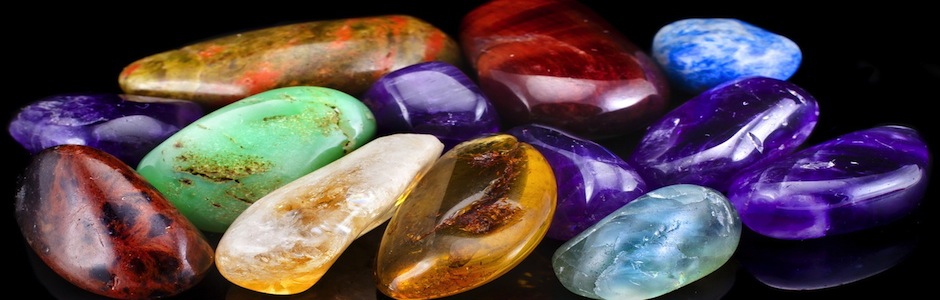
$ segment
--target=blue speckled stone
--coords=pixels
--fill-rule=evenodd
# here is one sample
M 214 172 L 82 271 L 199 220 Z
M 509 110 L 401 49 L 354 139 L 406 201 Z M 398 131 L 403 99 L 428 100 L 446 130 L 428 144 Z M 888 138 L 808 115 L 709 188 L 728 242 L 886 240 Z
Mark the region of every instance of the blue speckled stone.
M 727 18 L 693 18 L 676 21 L 662 27 L 654 36 L 652 47 L 652 54 L 675 87 L 690 93 L 696 94 L 730 80 L 751 76 L 761 76 L 784 80 L 789 79 L 797 70 L 802 60 L 802 53 L 797 44 L 788 38 L 737 19 Z

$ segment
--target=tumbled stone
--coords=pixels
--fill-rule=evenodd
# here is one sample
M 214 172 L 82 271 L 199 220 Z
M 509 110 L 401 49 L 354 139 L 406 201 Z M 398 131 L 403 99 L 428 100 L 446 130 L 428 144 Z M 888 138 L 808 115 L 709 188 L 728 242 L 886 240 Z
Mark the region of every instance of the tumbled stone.
M 805 90 L 790 82 L 764 77 L 748 77 L 725 83 L 698 95 L 675 108 L 649 127 L 627 160 L 643 177 L 651 188 L 683 183 L 707 186 L 723 192 L 727 191 L 732 175 L 747 166 L 763 161 L 773 160 L 793 152 L 804 143 L 818 122 L 819 108 L 816 99 Z
M 98 149 L 83 145 L 66 144 L 46 148 L 35 155 L 25 171 L 15 198 L 16 220 L 27 243 L 50 269 L 69 282 L 87 291 L 116 299 L 148 299 L 170 297 L 190 289 L 202 280 L 213 264 L 213 249 L 199 230 L 174 208 L 172 204 L 127 165 L 114 156 Z
M 119 85 L 125 93 L 193 100 L 213 109 L 257 93 L 276 88 L 291 86 L 318 86 L 336 89 L 357 97 L 382 76 L 389 72 L 415 63 L 438 60 L 456 64 L 462 64 L 460 50 L 455 40 L 439 29 L 424 21 L 408 15 L 385 15 L 364 17 L 313 21 L 276 26 L 228 35 L 202 41 L 142 58 L 127 65 L 119 76 Z
M 443 145 L 435 136 L 424 134 L 394 134 L 377 138 L 335 161 L 273 191 L 255 202 L 239 215 L 222 236 L 216 249 L 216 265 L 222 276 L 235 284 L 248 289 L 269 294 L 288 295 L 303 292 L 315 284 L 355 239 L 387 221 L 392 215 L 397 202 L 431 166 L 441 155 Z
M 384 294 L 397 299 L 429 299 L 454 295 L 480 286 L 506 273 L 527 257 L 545 236 L 555 208 L 557 192 L 552 170 L 541 154 L 533 147 L 507 134 L 495 134 L 466 141 L 444 153 L 401 203 L 388 223 L 377 254 L 375 271 L 378 290 Z
M 759 234 L 780 239 L 809 239 L 854 232 L 886 225 L 902 218 L 914 211 L 924 196 L 929 180 L 931 157 L 925 142 L 917 131 L 912 128 L 899 125 L 884 125 L 848 133 L 797 152 L 744 170 L 734 176 L 728 197 L 738 210 L 745 225 Z
M 669 92 L 667 80 L 655 61 L 613 26 L 589 8 L 576 1 L 534 0 L 503 0 L 488 2 L 467 13 L 461 23 L 460 42 L 464 54 L 476 72 L 480 87 L 492 101 L 507 128 L 530 123 L 549 125 L 587 139 L 594 140 L 635 133 L 660 117 L 666 110 L 669 100 Z
M 565 287 L 576 294 L 595 299 L 648 299 L 663 295 L 702 278 L 718 269 L 729 260 L 737 248 L 741 235 L 742 225 L 733 207 L 725 196 L 713 189 L 697 185 L 679 184 L 656 189 L 622 207 L 583 232 L 561 245 L 554 254 L 552 264 L 558 278 Z
M 354 150 L 373 138 L 375 130 L 375 121 L 369 109 L 356 98 L 337 90 L 321 87 L 297 86 L 271 90 L 248 97 L 215 110 L 185 127 L 156 147 L 141 160 L 137 170 L 175 205 L 200 229 L 211 232 L 224 232 L 234 219 L 252 203 L 266 194 L 331 162 Z
M 692 94 L 697 94 L 725 82 L 745 77 L 760 76 L 782 80 L 786 80 L 796 73 L 802 60 L 802 52 L 798 45 L 787 37 L 777 34 L 738 19 L 730 18 L 691 18 L 676 21 L 668 24 L 659 29 L 654 36 L 652 43 L 652 54 L 674 87 Z
M 592 141 L 580 138 L 548 126 L 533 124 L 514 127 L 506 132 L 519 140 L 535 147 L 547 160 L 555 175 L 558 193 L 556 209 L 547 236 L 557 240 L 568 240 L 624 205 L 648 192 L 645 182 L 634 168 L 617 155 L 606 148 Z
M 457 67 L 447 62 L 435 61 L 415 64 L 393 71 L 378 79 L 360 98 L 372 111 L 375 116 L 380 136 L 395 133 L 421 133 L 434 135 L 440 139 L 447 151 L 457 144 L 485 134 L 500 132 L 499 117 L 495 109 L 473 80 Z
M 20 109 L 13 117 L 8 125 L 9 134 L 31 154 L 36 154 L 43 149 L 57 145 L 70 144 L 84 145 L 99 149 L 117 157 L 130 166 L 136 166 L 144 155 L 171 135 L 203 115 L 203 108 L 194 102 L 172 99 L 118 94 L 96 93 L 75 93 L 49 96 L 30 103 Z

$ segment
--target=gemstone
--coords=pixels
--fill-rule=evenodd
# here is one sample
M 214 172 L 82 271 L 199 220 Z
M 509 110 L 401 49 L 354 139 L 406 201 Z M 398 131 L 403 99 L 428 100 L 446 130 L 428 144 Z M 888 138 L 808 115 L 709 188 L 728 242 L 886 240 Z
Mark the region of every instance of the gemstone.
M 475 70 L 480 87 L 493 103 L 507 128 L 530 123 L 537 123 L 552 126 L 583 138 L 594 140 L 618 136 L 639 131 L 662 115 L 666 110 L 669 99 L 668 82 L 656 62 L 609 23 L 589 8 L 576 1 L 532 0 L 506 0 L 488 2 L 467 13 L 462 20 L 459 39 L 465 56 Z
M 517 265 L 531 253 L 545 236 L 555 209 L 557 192 L 552 170 L 542 155 L 530 145 L 519 141 L 509 134 L 494 134 L 466 141 L 445 152 L 403 200 L 388 223 L 378 250 L 375 274 L 378 289 L 384 294 L 397 299 L 424 299 L 446 297 L 476 288 L 501 276 Z
M 373 138 L 375 130 L 374 118 L 366 106 L 356 98 L 337 90 L 323 87 L 297 86 L 269 90 L 240 100 L 213 111 L 183 128 L 156 147 L 143 158 L 137 168 L 138 172 L 150 182 L 201 230 L 221 233 L 252 203 L 266 194 L 331 162 L 354 150 Z
M 378 79 L 360 98 L 371 110 L 375 116 L 380 136 L 395 133 L 421 133 L 435 135 L 445 144 L 445 152 L 457 144 L 485 134 L 500 132 L 499 117 L 489 100 L 482 92 L 473 80 L 455 65 L 440 61 L 433 61 L 414 64 L 391 72 Z
M 552 264 L 558 278 L 565 287 L 576 294 L 595 299 L 649 299 L 668 293 L 696 281 L 717 270 L 731 258 L 739 243 L 742 227 L 740 220 L 726 197 L 716 190 L 706 187 L 687 184 L 677 184 L 656 189 L 623 206 L 583 232 L 561 245 L 554 254 Z
M 682 183 L 706 186 L 725 192 L 730 184 L 732 175 L 747 166 L 763 161 L 773 160 L 793 152 L 804 143 L 817 123 L 819 112 L 818 103 L 812 95 L 793 83 L 771 78 L 758 76 L 744 78 L 724 83 L 698 95 L 675 108 L 649 127 L 627 160 L 643 177 L 652 188 Z
M 391 218 L 397 202 L 431 166 L 441 156 L 443 144 L 433 135 L 404 133 L 379 137 L 337 160 L 275 190 L 255 202 L 239 215 L 222 236 L 216 249 L 216 265 L 222 276 L 238 286 L 264 293 L 282 295 L 297 294 L 310 288 L 320 279 L 353 241 Z
M 555 176 L 558 194 L 556 208 L 547 236 L 557 240 L 568 240 L 624 205 L 648 192 L 645 182 L 634 168 L 617 155 L 600 144 L 574 136 L 568 133 L 545 125 L 529 124 L 512 128 L 506 132 L 521 141 L 532 145 L 546 158 Z
M 119 77 L 119 85 L 125 93 L 193 100 L 213 109 L 257 93 L 276 88 L 291 86 L 318 86 L 336 89 L 357 97 L 383 75 L 393 70 L 419 62 L 440 60 L 454 64 L 462 63 L 459 47 L 455 40 L 439 29 L 420 19 L 406 15 L 385 15 L 365 17 L 313 21 L 275 26 L 222 36 L 144 57 L 125 66 Z
M 130 166 L 136 166 L 143 156 L 171 135 L 203 115 L 203 109 L 195 102 L 180 100 L 132 95 L 100 93 L 96 94 L 71 93 L 54 95 L 37 100 L 19 109 L 8 125 L 9 134 L 31 154 L 36 154 L 43 149 L 57 145 L 70 144 L 84 145 L 99 149 L 115 156 Z
M 28 245 L 47 266 L 67 281 L 87 291 L 116 299 L 142 299 L 174 296 L 190 289 L 203 279 L 213 265 L 213 249 L 199 230 L 174 208 L 172 204 L 127 165 L 116 157 L 101 150 L 84 145 L 66 144 L 46 148 L 35 155 L 25 171 L 15 198 L 16 220 Z
M 652 42 L 652 54 L 674 87 L 693 94 L 697 94 L 725 82 L 744 77 L 759 76 L 786 80 L 796 73 L 802 60 L 802 52 L 796 43 L 786 37 L 769 31 L 738 19 L 728 18 L 692 18 L 675 21 L 664 26 L 657 31 Z
M 926 143 L 914 128 L 898 125 L 885 125 L 848 133 L 781 158 L 748 168 L 735 175 L 727 195 L 738 210 L 746 227 L 762 235 L 780 239 L 810 239 L 854 232 L 882 226 L 898 220 L 911 213 L 920 203 L 926 191 L 931 159 Z

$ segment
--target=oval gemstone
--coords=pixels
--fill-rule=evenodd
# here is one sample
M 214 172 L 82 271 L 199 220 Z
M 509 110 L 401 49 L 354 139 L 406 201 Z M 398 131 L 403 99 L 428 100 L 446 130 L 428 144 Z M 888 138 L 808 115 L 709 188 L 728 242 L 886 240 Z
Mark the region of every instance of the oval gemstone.
M 742 227 L 739 217 L 726 197 L 714 189 L 697 185 L 679 184 L 656 189 L 627 204 L 560 246 L 553 256 L 552 265 L 559 280 L 567 289 L 579 295 L 595 299 L 649 299 L 668 293 L 697 280 L 717 270 L 731 258 L 739 243 Z
M 815 98 L 797 85 L 786 81 L 764 77 L 748 77 L 724 83 L 697 96 L 676 107 L 650 126 L 627 160 L 643 177 L 652 188 L 682 183 L 706 186 L 725 192 L 734 174 L 745 167 L 763 161 L 773 160 L 795 151 L 809 136 L 818 121 L 819 108 Z
M 555 206 L 557 192 L 552 170 L 541 154 L 530 145 L 518 141 L 509 134 L 494 134 L 464 142 L 449 150 L 437 161 L 402 202 L 388 223 L 377 254 L 375 271 L 378 289 L 384 294 L 397 299 L 428 299 L 449 296 L 478 287 L 504 274 L 517 265 L 532 252 L 546 234 Z
M 487 2 L 466 14 L 461 23 L 460 42 L 465 56 L 477 73 L 480 86 L 496 107 L 506 128 L 531 123 L 545 124 L 591 140 L 613 137 L 639 131 L 665 113 L 669 98 L 668 83 L 655 61 L 594 11 L 576 1 L 536 0 L 504 0 Z
M 223 232 L 240 213 L 252 203 L 269 192 L 319 168 L 354 150 L 373 138 L 375 130 L 375 121 L 369 109 L 357 99 L 345 93 L 330 88 L 298 86 L 274 89 L 248 97 L 211 112 L 177 132 L 146 155 L 136 169 L 200 229 L 212 232 Z
M 780 239 L 809 239 L 854 232 L 881 226 L 900 219 L 912 212 L 919 204 L 927 188 L 931 157 L 925 142 L 917 131 L 912 128 L 898 125 L 885 125 L 848 133 L 781 158 L 745 170 L 734 176 L 727 196 L 737 208 L 745 225 L 759 234 Z
M 91 292 L 116 299 L 147 299 L 168 297 L 179 294 L 193 287 L 205 277 L 213 263 L 213 249 L 199 230 L 166 199 L 131 168 L 114 156 L 98 149 L 83 145 L 66 144 L 47 148 L 36 154 L 25 172 L 15 198 L 16 220 L 27 243 L 50 269 L 74 285 Z

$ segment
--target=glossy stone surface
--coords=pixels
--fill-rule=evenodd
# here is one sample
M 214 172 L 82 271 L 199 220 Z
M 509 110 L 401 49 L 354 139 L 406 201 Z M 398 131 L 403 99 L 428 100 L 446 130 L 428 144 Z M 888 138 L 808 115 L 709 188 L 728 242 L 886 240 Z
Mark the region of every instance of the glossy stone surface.
M 181 214 L 169 202 L 130 167 L 112 155 L 98 149 L 82 145 L 67 144 L 47 148 L 36 154 L 25 171 L 15 198 L 16 220 L 27 243 L 47 266 L 72 284 L 90 292 L 117 299 L 142 299 L 167 297 L 179 294 L 195 286 L 209 271 L 213 263 L 213 250 L 200 231 Z
M 556 210 L 546 236 L 558 240 L 568 240 L 624 205 L 648 192 L 645 182 L 635 169 L 614 153 L 597 143 L 571 135 L 566 132 L 544 125 L 531 124 L 514 127 L 506 132 L 521 141 L 532 145 L 545 157 L 552 169 L 556 179 L 558 193 Z
M 595 299 L 649 299 L 663 295 L 702 278 L 718 269 L 729 260 L 737 248 L 743 227 L 733 207 L 725 196 L 713 189 L 697 185 L 679 184 L 656 189 L 624 206 L 585 231 L 561 245 L 554 254 L 552 264 L 558 278 L 565 287 L 576 294 Z
M 333 162 L 275 190 L 258 200 L 237 217 L 221 238 L 216 249 L 216 265 L 221 274 L 232 283 L 254 291 L 271 294 L 288 295 L 303 292 L 315 284 L 355 239 L 387 221 L 392 215 L 398 202 L 442 154 L 443 145 L 435 136 L 423 134 L 394 134 L 377 138 Z
M 444 153 L 402 202 L 388 223 L 376 259 L 376 280 L 378 291 L 396 299 L 425 299 L 445 297 L 473 289 L 503 275 L 527 257 L 545 236 L 555 209 L 557 193 L 553 173 L 545 158 L 533 147 L 507 134 L 495 134 L 464 142 Z
M 741 20 L 732 18 L 689 18 L 675 21 L 664 26 L 657 31 L 652 42 L 652 54 L 670 80 L 672 86 L 692 94 L 697 94 L 725 82 L 744 77 L 759 76 L 786 80 L 796 73 L 802 61 L 802 52 L 798 45 L 787 37 L 772 32 Z
M 727 191 L 732 175 L 745 167 L 764 161 L 774 160 L 794 151 L 804 143 L 818 122 L 819 108 L 816 99 L 805 90 L 790 82 L 764 77 L 748 77 L 725 83 L 698 95 L 675 108 L 649 127 L 627 160 L 643 177 L 652 188 L 681 183 L 694 184 L 710 187 L 723 192 Z
M 378 79 L 360 98 L 371 110 L 375 116 L 379 135 L 398 133 L 418 133 L 431 134 L 441 139 L 447 151 L 457 144 L 485 134 L 500 132 L 500 119 L 495 109 L 473 80 L 455 65 L 440 61 L 434 61 L 415 64 L 393 71 Z
M 141 160 L 137 170 L 163 194 L 200 229 L 211 232 L 223 232 L 240 213 L 252 203 L 266 194 L 335 160 L 363 145 L 374 137 L 375 121 L 367 107 L 354 97 L 337 90 L 321 87 L 298 86 L 269 90 L 229 104 L 208 114 L 185 127 L 156 147 Z
M 8 125 L 9 135 L 33 155 L 46 148 L 64 144 L 86 145 L 102 150 L 119 158 L 128 165 L 135 166 L 143 156 L 171 135 L 203 115 L 203 108 L 196 103 L 188 101 L 131 95 L 99 93 L 74 93 L 49 96 L 32 102 L 21 108 L 13 117 Z
M 439 29 L 424 21 L 408 15 L 385 15 L 364 17 L 314 21 L 276 26 L 232 34 L 202 41 L 142 58 L 127 65 L 118 77 L 120 86 L 127 93 L 193 100 L 213 109 L 254 94 L 276 88 L 291 86 L 318 86 L 336 89 L 357 97 L 382 76 L 389 72 L 415 63 L 438 60 L 456 64 L 462 64 L 460 50 L 455 40 Z
M 591 140 L 602 139 L 639 131 L 665 113 L 669 100 L 668 82 L 656 62 L 619 31 L 589 8 L 576 1 L 566 0 L 499 0 L 485 3 L 466 14 L 461 24 L 460 43 L 464 54 L 476 71 L 480 86 L 496 107 L 506 128 L 531 123 L 545 124 Z
M 809 239 L 854 232 L 881 226 L 900 219 L 912 212 L 920 203 L 928 186 L 931 158 L 926 143 L 915 129 L 899 125 L 885 125 L 848 133 L 767 163 L 749 168 L 734 176 L 728 196 L 739 212 L 743 222 L 749 229 L 766 236 L 782 239 Z

